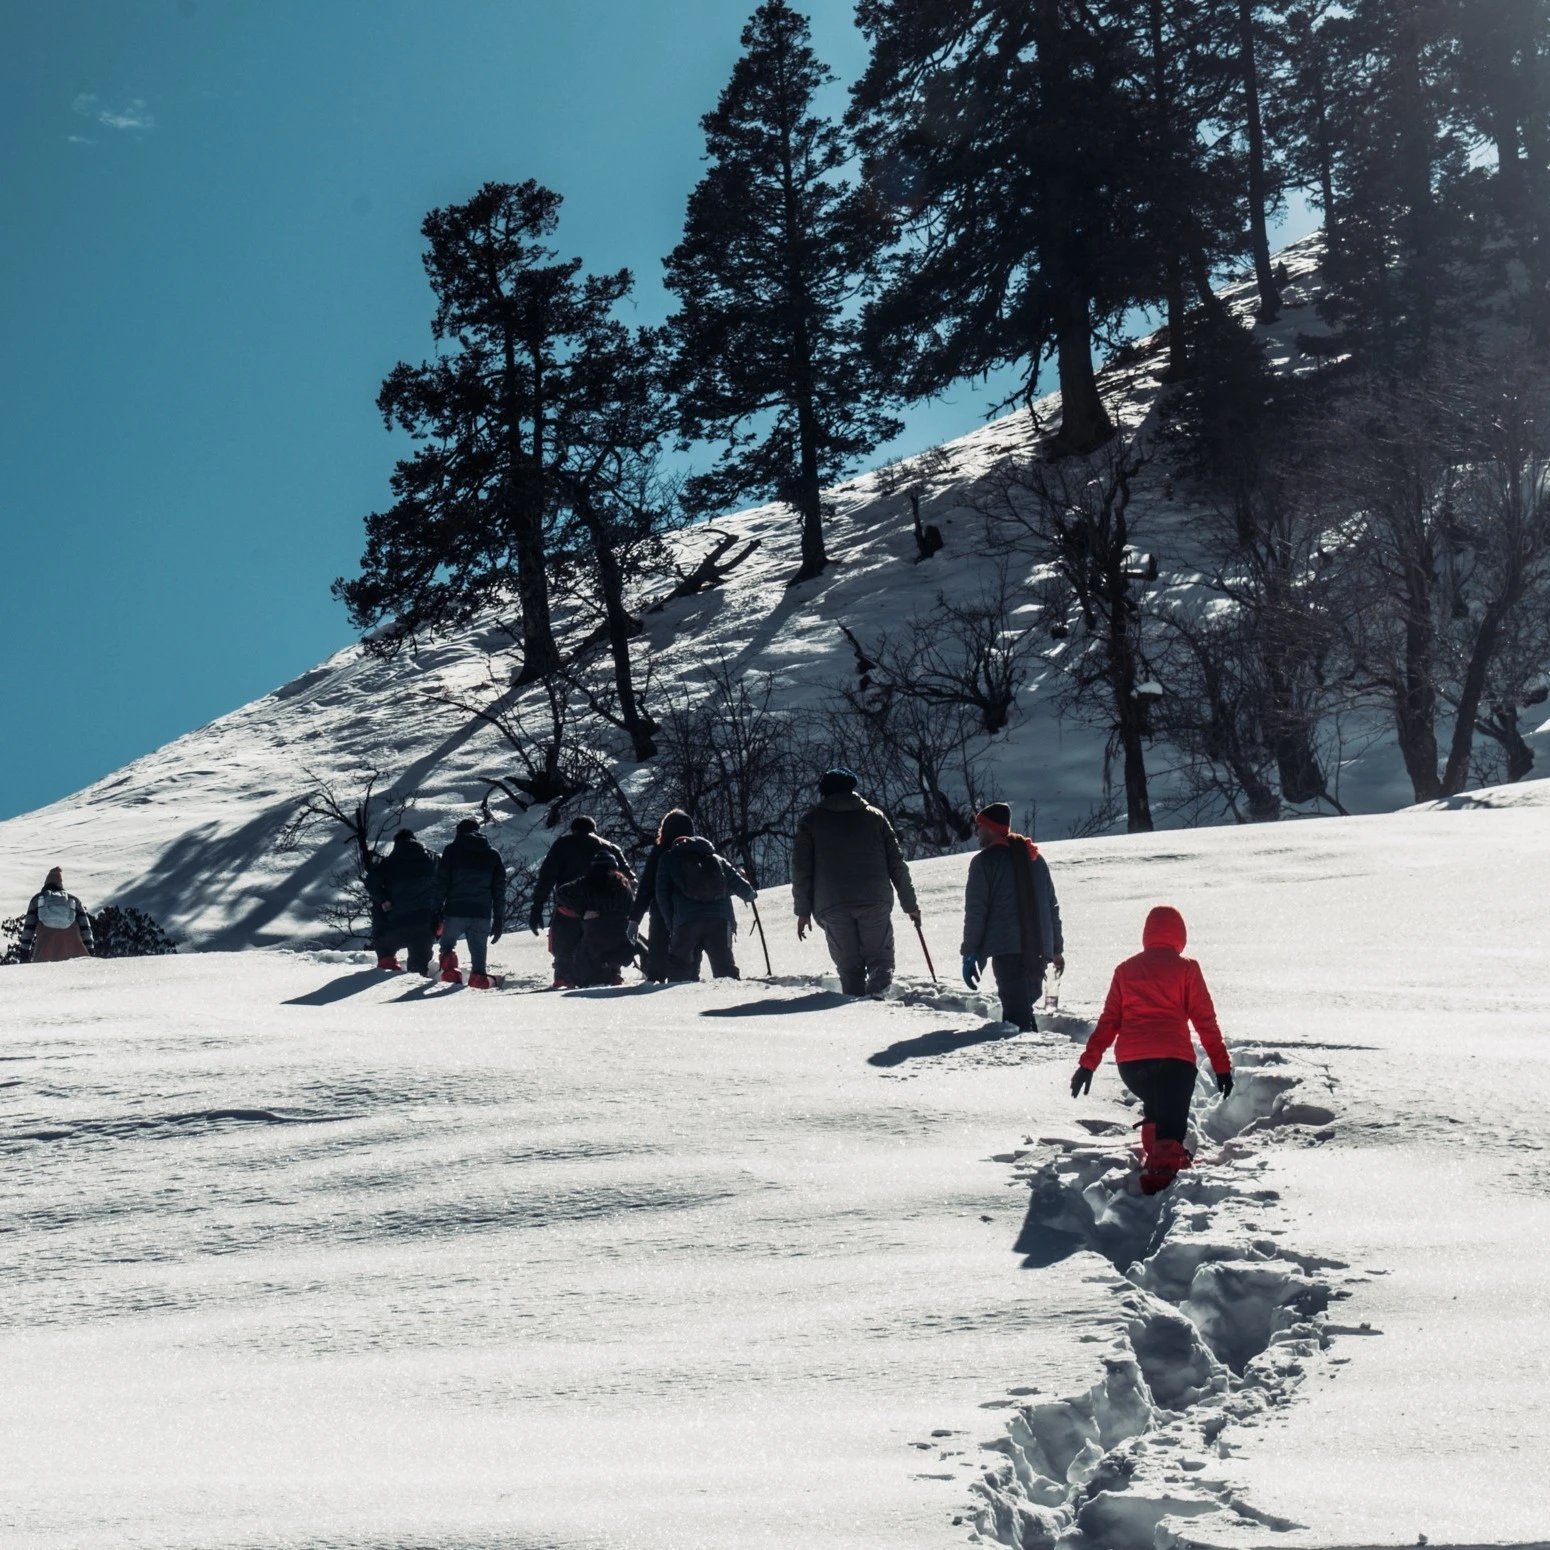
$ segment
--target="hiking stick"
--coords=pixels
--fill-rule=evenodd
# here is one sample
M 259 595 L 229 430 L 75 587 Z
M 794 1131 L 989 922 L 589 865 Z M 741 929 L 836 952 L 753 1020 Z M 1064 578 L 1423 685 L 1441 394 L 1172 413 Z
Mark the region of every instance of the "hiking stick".
M 773 979 L 773 974 L 766 939 L 755 900 L 749 900 L 754 920 L 760 939 L 766 966 L 766 977 Z
M 926 941 L 921 923 L 917 920 L 915 924 L 919 940 L 934 984 L 939 982 Z

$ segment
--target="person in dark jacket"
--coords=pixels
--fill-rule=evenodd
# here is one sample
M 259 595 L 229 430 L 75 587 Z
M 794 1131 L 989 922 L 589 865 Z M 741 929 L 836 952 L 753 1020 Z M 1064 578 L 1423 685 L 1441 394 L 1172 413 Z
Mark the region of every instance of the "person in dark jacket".
M 437 920 L 438 900 L 438 872 L 436 860 L 409 828 L 397 830 L 389 854 L 367 872 L 366 887 L 386 926 L 376 945 L 381 965 L 389 958 L 395 968 L 398 949 L 405 949 L 409 970 L 428 976 Z
M 539 870 L 529 920 L 530 928 L 535 935 L 542 929 L 545 909 L 552 893 L 560 886 L 585 876 L 595 858 L 605 854 L 633 884 L 634 874 L 617 848 L 597 834 L 595 821 L 589 816 L 579 816 L 570 823 L 569 831 L 552 845 Z M 554 962 L 554 988 L 566 987 L 574 983 L 573 953 L 583 934 L 580 918 L 558 901 L 550 920 L 550 949 Z
M 659 863 L 654 895 L 669 932 L 668 977 L 673 982 L 698 981 L 702 955 L 709 958 L 712 977 L 740 978 L 731 945 L 735 922 L 731 899 L 733 893 L 751 903 L 756 896 L 752 885 L 732 864 L 717 854 L 708 838 L 692 835 L 675 840 Z
M 478 820 L 467 818 L 458 823 L 454 839 L 441 854 L 438 876 L 438 902 L 442 925 L 440 960 L 441 980 L 447 983 L 462 983 L 455 947 L 462 936 L 467 942 L 472 963 L 468 983 L 471 988 L 491 988 L 487 967 L 487 945 L 500 940 L 504 926 L 506 875 L 503 860 L 479 832 Z
M 918 926 L 921 917 L 911 878 L 888 816 L 856 794 L 857 777 L 847 769 L 831 769 L 820 778 L 820 803 L 803 814 L 797 825 L 792 858 L 792 888 L 799 940 L 805 938 L 815 916 L 822 928 L 845 995 L 881 994 L 893 980 L 896 947 L 891 919 L 895 894 L 905 912 Z
M 570 959 L 575 986 L 620 985 L 622 968 L 636 956 L 629 929 L 634 892 L 630 880 L 606 853 L 598 854 L 583 877 L 561 885 L 556 892 L 556 902 L 580 918 L 582 926 L 581 937 Z
M 655 842 L 643 868 L 630 917 L 636 927 L 649 915 L 649 927 L 644 972 L 647 982 L 660 983 L 668 980 L 669 929 L 656 899 L 656 882 L 662 859 L 674 842 L 693 833 L 693 821 L 685 811 L 675 808 L 665 814 L 659 826 Z
M 1032 841 L 1011 831 L 1011 811 L 1006 803 L 991 803 L 975 818 L 980 850 L 970 863 L 966 893 L 964 934 L 962 948 L 964 980 L 975 989 L 987 959 L 993 970 L 1004 1019 L 1026 1032 L 1035 1029 L 1034 1004 L 1042 989 L 1046 967 L 1052 963 L 1059 974 L 1064 971 L 1063 934 L 1059 908 L 1049 868 Z
M 1209 1057 L 1219 1094 L 1229 1098 L 1233 1087 L 1232 1066 L 1200 964 L 1182 955 L 1188 937 L 1182 913 L 1168 905 L 1151 909 L 1143 927 L 1143 951 L 1119 964 L 1114 973 L 1104 1008 L 1070 1081 L 1073 1099 L 1088 1091 L 1106 1050 L 1113 1045 L 1121 1081 L 1143 1101 L 1141 1190 L 1150 1195 L 1171 1185 L 1178 1172 L 1193 1165 L 1193 1154 L 1185 1147 L 1190 1108 L 1198 1076 L 1191 1026 Z
M 47 875 L 42 890 L 30 900 L 24 916 L 18 950 L 22 962 L 40 963 L 61 961 L 94 954 L 95 948 L 91 918 L 77 897 L 65 891 L 61 868 L 53 867 Z

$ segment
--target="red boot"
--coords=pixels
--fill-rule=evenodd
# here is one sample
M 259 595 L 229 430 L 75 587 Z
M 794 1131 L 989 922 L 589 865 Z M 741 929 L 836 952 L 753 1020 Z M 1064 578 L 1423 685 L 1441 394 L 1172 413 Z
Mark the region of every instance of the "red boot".
M 439 956 L 440 980 L 443 983 L 462 985 L 463 981 L 462 976 L 458 968 L 458 959 L 455 951 L 443 951 Z
M 492 979 L 486 974 L 471 972 L 468 979 L 468 988 L 481 989 L 487 989 L 492 988 Z
M 379 971 L 397 972 L 401 971 L 401 966 L 396 957 L 379 953 L 376 966 Z
M 1143 1161 L 1140 1183 L 1142 1194 L 1154 1195 L 1167 1188 L 1175 1179 L 1178 1173 L 1192 1166 L 1193 1156 L 1180 1142 L 1170 1140 L 1154 1141 L 1154 1148 Z

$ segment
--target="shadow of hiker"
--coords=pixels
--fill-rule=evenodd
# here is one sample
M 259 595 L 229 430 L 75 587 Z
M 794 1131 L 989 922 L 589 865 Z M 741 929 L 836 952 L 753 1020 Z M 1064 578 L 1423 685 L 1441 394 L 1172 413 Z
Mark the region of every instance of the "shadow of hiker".
M 1044 1218 L 1047 1208 L 1036 1195 L 1030 1202 L 1029 1209 L 1013 1247 L 1013 1252 L 1023 1255 L 1022 1268 L 1041 1269 L 1057 1264 L 1079 1251 L 1092 1246 L 1083 1234 L 1051 1226 Z
M 370 968 L 343 975 L 318 988 L 286 1001 L 284 1005 L 317 1006 L 328 1006 L 375 985 L 386 983 L 386 976 L 381 970 Z
M 403 993 L 393 998 L 393 1004 L 422 1000 L 430 997 L 434 994 L 438 997 L 455 994 L 464 988 L 461 984 L 444 986 L 435 978 L 422 978 Z
M 898 1042 L 868 1057 L 868 1064 L 877 1067 L 892 1067 L 913 1059 L 943 1055 L 967 1047 L 1017 1036 L 1017 1029 L 995 1022 L 972 1030 L 940 1030 Z
M 835 1008 L 846 1004 L 855 999 L 837 991 L 817 991 L 793 998 L 768 998 L 724 1008 L 705 1009 L 700 1015 L 707 1017 L 746 1017 L 818 1012 Z

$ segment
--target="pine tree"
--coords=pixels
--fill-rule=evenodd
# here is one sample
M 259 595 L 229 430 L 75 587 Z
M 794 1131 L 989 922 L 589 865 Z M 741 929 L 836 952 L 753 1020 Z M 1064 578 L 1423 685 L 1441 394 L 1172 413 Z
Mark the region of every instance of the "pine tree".
M 869 67 L 855 89 L 852 113 L 874 198 L 893 211 L 903 240 L 892 255 L 885 292 L 869 310 L 869 332 L 907 397 L 937 395 L 955 381 L 1014 364 L 1024 372 L 1023 396 L 1031 401 L 1042 360 L 1051 353 L 1057 359 L 1063 410 L 1060 442 L 1067 451 L 1088 452 L 1111 437 L 1115 429 L 1099 394 L 1092 356 L 1093 333 L 1156 292 L 1156 253 L 1138 211 L 1146 200 L 1143 108 L 1128 87 L 1137 73 L 1132 23 L 1070 0 L 859 0 L 857 20 L 873 45 Z
M 667 283 L 682 305 L 670 323 L 682 436 L 728 443 L 714 470 L 689 481 L 685 496 L 693 509 L 712 512 L 745 497 L 773 496 L 794 506 L 802 524 L 800 580 L 818 575 L 827 563 L 822 526 L 822 488 L 900 427 L 881 408 L 881 396 L 860 353 L 852 305 L 871 241 L 859 198 L 837 174 L 851 155 L 840 129 L 814 114 L 814 98 L 832 76 L 810 48 L 808 22 L 782 0 L 765 0 L 742 33 L 743 53 L 714 111 L 703 117 L 709 169 L 690 196 L 683 239 L 666 261 Z
M 543 241 L 556 230 L 561 196 L 531 181 L 516 185 L 489 182 L 468 202 L 431 211 L 421 228 L 429 244 L 424 263 L 437 303 L 432 333 L 445 352 L 424 365 L 398 364 L 384 382 L 377 404 L 388 426 L 402 429 L 420 445 L 392 474 L 393 506 L 366 519 L 367 541 L 360 576 L 333 585 L 361 630 L 389 623 L 367 645 L 388 654 L 412 636 L 465 622 L 484 608 L 515 600 L 520 609 L 523 655 L 519 683 L 552 675 L 560 663 L 549 612 L 548 535 L 555 511 L 555 472 L 570 454 L 563 433 L 586 343 L 631 289 L 630 273 L 581 277 L 581 259 L 562 260 Z

